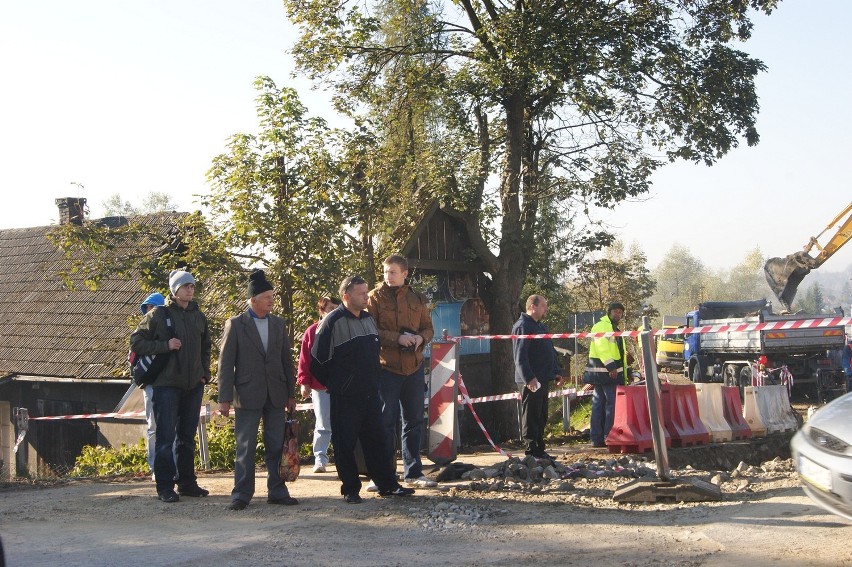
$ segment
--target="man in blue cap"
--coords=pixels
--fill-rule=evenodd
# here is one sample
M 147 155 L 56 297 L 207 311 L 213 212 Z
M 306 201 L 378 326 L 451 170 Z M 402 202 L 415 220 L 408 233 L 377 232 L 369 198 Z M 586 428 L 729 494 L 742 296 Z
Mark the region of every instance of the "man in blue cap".
M 145 413 L 147 426 L 146 431 L 147 463 L 153 479 L 155 447 L 156 423 L 154 418 L 152 401 L 153 395 L 153 386 L 149 384 L 143 388 L 143 394 Z M 165 299 L 164 295 L 158 292 L 153 292 L 143 300 L 139 307 L 143 316 L 151 310 L 159 306 L 165 306 Z

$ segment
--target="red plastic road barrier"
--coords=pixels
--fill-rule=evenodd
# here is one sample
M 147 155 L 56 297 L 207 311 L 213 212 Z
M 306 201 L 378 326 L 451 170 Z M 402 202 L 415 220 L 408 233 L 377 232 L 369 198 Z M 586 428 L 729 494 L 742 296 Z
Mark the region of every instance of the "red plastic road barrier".
M 742 408 L 742 404 L 740 396 L 739 388 L 735 386 L 722 386 L 724 417 L 730 426 L 732 431 L 732 440 L 740 440 L 750 438 L 753 436 L 752 430 L 743 417 Z
M 653 449 L 653 442 L 646 390 L 645 386 L 617 386 L 616 392 L 614 425 L 606 439 L 606 443 L 610 453 L 642 453 Z M 671 447 L 671 436 L 667 430 L 665 436 L 666 447 Z
M 661 398 L 665 429 L 671 436 L 671 442 L 673 447 L 683 447 L 709 444 L 710 438 L 709 432 L 699 417 L 697 394 L 694 385 L 679 385 L 664 383 L 661 386 Z

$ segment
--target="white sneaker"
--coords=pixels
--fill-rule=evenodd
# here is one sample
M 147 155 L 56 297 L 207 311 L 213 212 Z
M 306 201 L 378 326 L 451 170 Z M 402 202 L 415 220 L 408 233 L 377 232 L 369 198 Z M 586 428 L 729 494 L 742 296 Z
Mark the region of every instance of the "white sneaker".
M 366 490 L 368 492 L 378 492 L 379 490 L 378 486 L 371 480 Z
M 313 468 L 313 473 L 325 473 L 326 471 L 326 466 L 320 463 L 321 464 L 316 464 Z
M 421 488 L 431 488 L 437 486 L 437 482 L 432 480 L 425 476 L 422 476 L 418 478 L 413 478 L 405 479 L 405 483 L 410 486 Z

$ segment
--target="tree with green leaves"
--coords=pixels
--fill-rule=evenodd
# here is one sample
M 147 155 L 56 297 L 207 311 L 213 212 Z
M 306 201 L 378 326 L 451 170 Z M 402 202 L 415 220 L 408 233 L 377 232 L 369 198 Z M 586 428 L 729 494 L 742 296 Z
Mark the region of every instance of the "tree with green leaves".
M 216 157 L 208 173 L 211 190 L 201 201 L 209 210 L 212 231 L 228 250 L 248 267 L 257 266 L 263 267 L 277 291 L 283 316 L 289 320 L 292 341 L 317 317 L 313 306 L 319 296 L 335 291 L 345 269 L 349 255 L 340 189 L 342 179 L 333 150 L 333 136 L 324 119 L 309 117 L 294 88 L 278 88 L 270 78 L 260 77 L 254 82 L 258 92 L 256 104 L 260 127 L 258 134 L 234 134 L 229 141 L 226 153 Z
M 822 286 L 817 281 L 808 287 L 804 294 L 800 294 L 794 303 L 793 307 L 795 311 L 800 311 L 811 314 L 818 314 L 823 313 L 826 309 L 826 304 Z
M 177 210 L 177 205 L 173 203 L 168 193 L 153 191 L 144 197 L 141 205 L 136 205 L 128 200 L 124 200 L 119 192 L 108 197 L 102 204 L 103 216 L 132 216 L 172 211 Z
M 642 316 L 656 316 L 660 312 L 648 301 L 653 295 L 657 285 L 648 268 L 646 255 L 635 244 L 626 253 L 620 241 L 605 249 L 601 255 L 584 260 L 577 266 L 577 273 L 568 288 L 577 299 L 579 311 L 605 310 L 610 302 L 618 301 L 625 306 L 625 329 L 636 328 L 641 322 Z
M 653 276 L 658 285 L 652 300 L 659 307 L 663 314 L 670 315 L 683 315 L 697 306 L 698 302 L 706 300 L 710 274 L 701 260 L 696 257 L 684 246 L 680 244 L 674 244 L 653 271 Z
M 213 238 L 201 213 L 184 213 L 164 212 L 126 217 L 88 220 L 81 225 L 63 224 L 52 229 L 48 238 L 60 248 L 69 262 L 69 268 L 61 274 L 67 287 L 72 288 L 80 281 L 90 289 L 96 290 L 103 278 L 121 278 L 138 280 L 141 291 L 165 289 L 170 271 L 184 267 L 190 270 L 196 278 L 199 289 L 198 300 L 209 319 L 214 337 L 221 330 L 225 319 L 241 301 L 236 292 L 242 278 L 240 266 L 217 239 Z
M 494 332 L 507 332 L 518 313 L 520 296 L 532 258 L 539 215 L 545 202 L 568 204 L 572 198 L 601 207 L 613 207 L 623 200 L 646 192 L 652 172 L 667 161 L 681 159 L 712 164 L 744 139 L 750 145 L 758 142 L 755 119 L 758 106 L 753 79 L 765 66 L 736 47 L 751 35 L 750 10 L 770 12 L 777 0 L 640 0 L 628 3 L 615 0 L 541 0 L 506 3 L 489 0 L 385 0 L 363 3 L 337 3 L 324 0 L 283 0 L 289 17 L 302 31 L 293 51 L 299 69 L 335 88 L 355 111 L 360 104 L 379 115 L 397 116 L 371 95 L 378 89 L 393 90 L 393 101 L 414 100 L 425 84 L 434 90 L 446 112 L 428 131 L 452 160 L 433 168 L 447 177 L 430 189 L 467 216 L 468 235 L 491 280 L 484 293 Z M 509 346 L 497 343 L 492 351 L 494 367 L 506 389 L 512 386 Z

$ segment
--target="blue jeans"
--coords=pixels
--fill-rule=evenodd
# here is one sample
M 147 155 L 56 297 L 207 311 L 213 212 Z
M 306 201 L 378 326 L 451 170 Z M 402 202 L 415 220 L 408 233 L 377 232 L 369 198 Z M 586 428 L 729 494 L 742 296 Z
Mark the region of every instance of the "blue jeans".
M 603 444 L 612 427 L 614 422 L 616 390 L 617 384 L 610 385 L 595 385 L 592 401 L 590 433 L 590 437 L 593 444 Z
M 328 457 L 327 452 L 331 439 L 330 400 L 330 396 L 327 390 L 320 390 L 312 389 L 311 396 L 315 417 L 315 428 L 313 438 L 313 453 L 315 457 L 315 464 L 324 466 L 328 465 Z
M 148 385 L 143 388 L 143 395 L 146 419 L 146 437 L 147 459 L 150 473 L 154 471 L 155 447 L 156 425 L 153 412 L 153 386 Z
M 420 454 L 422 429 L 424 412 L 425 384 L 424 372 L 422 364 L 415 372 L 406 376 L 398 375 L 384 370 L 380 372 L 379 382 L 382 405 L 382 427 L 385 439 L 385 445 L 393 459 L 397 424 L 402 416 L 402 454 L 405 479 L 416 479 L 423 476 Z
M 177 387 L 159 386 L 153 387 L 153 410 L 157 428 L 155 446 L 154 470 L 158 494 L 174 489 L 175 483 L 181 488 L 194 487 L 197 483 L 194 465 L 196 431 L 198 426 L 204 385 L 200 383 L 195 387 L 187 391 Z

